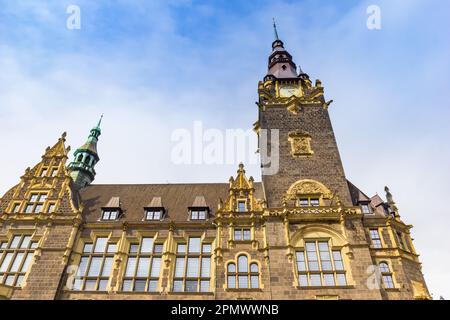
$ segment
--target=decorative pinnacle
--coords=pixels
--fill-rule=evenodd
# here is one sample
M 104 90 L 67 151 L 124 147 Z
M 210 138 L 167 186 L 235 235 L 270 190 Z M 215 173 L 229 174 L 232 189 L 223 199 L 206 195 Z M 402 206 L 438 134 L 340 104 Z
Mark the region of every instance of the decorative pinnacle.
M 274 33 L 275 41 L 279 40 L 279 38 L 276 25 L 275 18 L 273 18 L 273 23 Z

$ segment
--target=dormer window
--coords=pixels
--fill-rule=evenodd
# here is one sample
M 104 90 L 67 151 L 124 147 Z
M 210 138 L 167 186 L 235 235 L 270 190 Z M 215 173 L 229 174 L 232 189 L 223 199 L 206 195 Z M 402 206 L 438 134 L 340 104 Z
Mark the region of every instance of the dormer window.
M 201 208 L 203 209 L 191 209 L 190 214 L 190 220 L 204 220 L 206 219 L 207 209 L 205 208 Z
M 108 202 L 103 208 L 102 206 L 102 213 L 101 220 L 106 221 L 113 221 L 118 219 L 122 211 L 121 206 L 120 198 L 118 197 L 111 197 L 111 198 Z
M 145 214 L 145 220 L 149 221 L 160 220 L 161 220 L 163 212 L 163 210 L 161 209 L 146 209 Z
M 368 204 L 361 204 L 361 210 L 363 214 L 370 214 L 372 213 Z
M 204 196 L 196 196 L 192 206 L 189 207 L 189 220 L 206 220 L 209 213 L 209 207 L 206 202 Z
M 104 209 L 102 215 L 102 220 L 108 221 L 113 220 L 117 220 L 117 219 L 119 215 L 119 210 L 117 209 Z
M 161 197 L 153 197 L 151 201 L 145 208 L 145 213 L 144 220 L 149 221 L 153 221 L 162 220 L 164 216 L 165 210 L 163 206 Z

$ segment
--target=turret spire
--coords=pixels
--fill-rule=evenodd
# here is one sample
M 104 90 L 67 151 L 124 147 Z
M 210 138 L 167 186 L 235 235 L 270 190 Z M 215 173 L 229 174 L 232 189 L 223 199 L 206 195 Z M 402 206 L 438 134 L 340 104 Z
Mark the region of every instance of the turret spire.
M 91 129 L 87 141 L 79 148 L 74 152 L 74 160 L 70 163 L 68 167 L 71 176 L 76 186 L 80 189 L 90 184 L 95 178 L 96 173 L 94 169 L 96 163 L 100 160 L 98 154 L 97 149 L 97 145 L 98 139 L 101 134 L 100 124 L 103 118 L 103 114 L 102 114 L 96 126 Z
M 280 40 L 278 34 L 276 25 L 275 18 L 273 18 L 273 22 L 274 34 L 274 41 Z
M 292 59 L 292 56 L 285 50 L 283 41 L 280 40 L 279 37 L 276 24 L 274 17 L 273 19 L 274 40 L 272 44 L 272 52 L 269 57 L 268 66 L 268 76 L 272 76 L 276 78 L 297 78 L 297 68 L 295 64 Z

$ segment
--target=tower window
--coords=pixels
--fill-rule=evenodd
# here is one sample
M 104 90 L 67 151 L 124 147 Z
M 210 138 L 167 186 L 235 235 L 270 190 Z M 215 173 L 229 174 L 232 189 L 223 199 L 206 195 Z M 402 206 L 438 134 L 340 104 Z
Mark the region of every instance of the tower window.
M 380 235 L 378 229 L 372 229 L 368 232 L 370 232 L 370 236 L 372 244 L 374 248 L 382 248 L 382 244 Z
M 286 68 L 286 65 L 282 65 L 282 69 L 285 70 L 286 70 L 287 66 Z
M 20 203 L 14 203 L 12 209 L 12 213 L 18 213 L 20 208 Z
M 108 243 L 108 238 L 104 237 L 98 237 L 94 243 L 85 243 L 77 272 L 73 284 L 73 290 L 98 291 L 106 291 L 114 260 L 114 255 L 117 249 L 117 245 L 114 243 Z
M 117 219 L 119 215 L 119 210 L 117 210 L 105 209 L 104 211 L 103 209 L 102 220 L 107 220 L 105 221 L 112 220 L 117 220 Z
M 172 292 L 210 292 L 211 256 L 211 243 L 202 243 L 200 237 L 190 237 L 188 244 L 179 243 L 177 247 L 177 253 L 175 263 L 175 268 Z
M 298 199 L 297 204 L 298 206 L 303 207 L 314 206 L 318 206 L 320 205 L 320 201 L 319 198 L 313 197 L 304 197 L 306 198 L 302 198 Z
M 386 288 L 394 288 L 395 286 L 393 280 L 392 272 L 391 272 L 388 264 L 384 262 L 383 262 L 379 264 L 379 266 L 381 274 L 383 286 Z
M 259 288 L 259 268 L 258 264 L 253 262 L 249 264 L 248 257 L 245 255 L 240 255 L 237 259 L 237 267 L 235 262 L 227 264 L 227 284 L 228 288 L 233 289 L 237 288 L 242 289 L 255 289 Z
M 0 284 L 4 284 L 10 286 L 21 286 L 31 264 L 34 253 L 34 249 L 37 248 L 38 241 L 31 241 L 32 237 L 29 235 L 15 235 L 8 241 L 0 242 Z
M 300 286 L 343 286 L 347 285 L 346 277 L 342 258 L 340 250 L 331 250 L 327 241 L 307 241 L 305 244 L 305 250 L 298 250 L 296 253 L 298 280 Z
M 83 158 L 83 156 L 84 155 L 80 154 L 77 159 L 78 162 L 82 162 Z
M 142 239 L 140 244 L 130 244 L 129 254 L 126 267 L 122 289 L 123 291 L 152 292 L 156 292 L 157 290 L 161 267 L 163 244 L 154 244 L 154 239 L 147 237 Z

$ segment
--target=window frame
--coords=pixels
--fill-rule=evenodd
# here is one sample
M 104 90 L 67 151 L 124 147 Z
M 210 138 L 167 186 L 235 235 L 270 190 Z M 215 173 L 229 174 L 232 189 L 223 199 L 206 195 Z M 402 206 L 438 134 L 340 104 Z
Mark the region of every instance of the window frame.
M 299 288 L 318 287 L 323 288 L 348 286 L 348 275 L 342 253 L 342 248 L 338 247 L 333 247 L 330 239 L 304 239 L 304 247 L 296 248 L 295 253 L 295 268 L 298 286 Z M 321 245 L 326 244 L 327 251 L 321 249 Z M 310 250 L 312 244 L 314 246 L 314 250 Z M 326 283 L 332 278 L 332 283 Z M 316 281 L 320 281 L 317 286 Z M 337 267 L 339 262 L 340 268 Z M 339 259 L 337 259 L 337 255 L 339 255 Z M 302 260 L 298 258 L 302 256 Z M 327 267 L 323 268 L 325 264 Z
M 189 221 L 204 221 L 208 220 L 209 216 L 209 208 L 207 207 L 191 207 L 188 209 L 189 213 Z M 200 218 L 200 213 L 204 213 L 204 217 L 202 218 Z
M 369 235 L 371 242 L 371 247 L 374 249 L 380 249 L 384 248 L 384 244 L 382 238 L 379 228 L 370 228 L 369 231 Z M 374 237 L 375 234 L 377 237 Z M 375 233 L 376 231 L 376 234 Z
M 33 238 L 32 234 L 14 234 L 8 239 L 0 241 L 0 284 L 2 284 L 14 287 L 23 287 L 25 284 L 25 280 L 32 266 L 36 248 L 38 248 L 39 241 Z M 16 238 L 19 238 L 18 242 L 14 243 Z M 25 239 L 27 239 L 26 245 L 24 246 Z M 10 283 L 8 279 L 12 279 Z M 12 257 L 9 260 L 8 257 Z
M 135 292 L 148 293 L 157 292 L 159 287 L 159 282 L 163 264 L 163 243 L 156 241 L 154 236 L 144 236 L 139 239 L 138 247 L 136 251 L 131 249 L 137 244 L 133 240 L 129 243 L 126 263 L 123 272 L 123 276 L 121 286 L 121 292 Z M 139 274 L 141 265 L 140 262 L 144 259 L 149 260 L 145 271 L 147 274 Z M 143 251 L 143 248 L 145 239 L 151 239 L 151 248 L 147 251 Z M 128 267 L 131 260 L 129 259 L 134 259 L 134 266 L 131 274 L 128 274 Z M 143 290 L 136 290 L 138 282 L 144 284 Z M 155 267 L 154 262 L 159 260 L 159 265 L 157 265 L 157 270 L 155 275 L 154 269 Z M 129 282 L 130 286 L 129 289 L 125 289 Z
M 394 289 L 397 287 L 396 286 L 391 266 L 389 264 L 387 261 L 382 261 L 378 263 L 379 271 L 380 269 L 381 282 L 384 289 Z M 382 265 L 384 265 L 387 267 L 387 271 L 382 269 Z M 390 279 L 387 282 L 386 279 Z
M 100 221 L 115 221 L 119 220 L 121 213 L 121 209 L 119 208 L 102 208 L 102 212 L 101 214 Z M 111 214 L 112 214 L 115 213 L 115 218 L 113 219 L 111 218 Z M 107 217 L 108 218 L 105 218 L 106 214 L 108 214 Z
M 26 214 L 39 214 L 44 213 L 44 208 L 48 200 L 49 191 L 31 191 L 26 202 L 23 210 L 25 215 Z M 35 200 L 32 198 L 36 196 L 37 197 Z M 39 211 L 36 211 L 37 208 L 40 208 Z M 31 210 L 27 210 L 30 206 Z M 43 201 L 42 197 L 44 197 Z
M 296 201 L 296 206 L 299 207 L 305 208 L 306 207 L 320 207 L 322 204 L 322 199 L 320 195 L 302 195 L 298 197 Z M 312 204 L 314 203 L 312 202 L 316 203 L 317 200 L 317 204 Z M 302 203 L 303 201 L 303 205 Z
M 239 242 L 253 241 L 252 240 L 252 231 L 251 227 L 234 227 L 233 230 L 233 240 Z M 241 234 L 240 239 L 237 239 L 236 235 L 238 231 Z M 246 232 L 248 232 L 248 233 L 249 236 L 247 240 L 245 236 L 246 234 Z
M 72 289 L 74 291 L 88 292 L 92 291 L 99 292 L 107 292 L 109 281 L 114 268 L 115 256 L 117 253 L 118 245 L 117 241 L 113 241 L 106 236 L 97 236 L 94 241 L 88 240 L 82 242 L 82 248 L 77 271 L 75 274 Z M 95 261 L 100 261 L 97 274 L 91 274 L 92 263 L 95 258 Z M 103 250 L 99 251 L 96 250 L 99 239 L 105 239 L 105 245 Z M 105 267 L 109 266 L 105 263 L 110 260 L 109 272 L 105 275 Z M 93 288 L 86 289 L 88 281 L 89 283 L 95 282 Z M 109 250 L 110 246 L 115 246 L 115 251 L 110 252 Z M 83 261 L 87 261 L 85 265 L 82 265 Z M 100 288 L 102 284 L 104 284 L 104 288 Z M 86 251 L 86 247 L 91 248 Z
M 208 293 L 213 291 L 211 282 L 213 269 L 212 266 L 212 242 L 203 239 L 199 236 L 190 236 L 187 240 L 187 242 L 177 242 L 176 255 L 172 279 L 172 286 L 171 291 L 174 293 L 189 293 L 193 292 L 202 293 Z M 200 247 L 198 252 L 193 252 L 189 251 L 191 239 L 199 239 Z M 197 259 L 197 273 L 193 275 L 189 275 L 190 268 L 189 267 L 189 261 L 195 261 L 190 259 Z M 187 284 L 196 286 L 196 290 L 192 291 L 187 289 L 190 288 Z M 209 261 L 208 267 L 204 266 L 204 261 Z M 209 251 L 204 249 L 209 246 Z M 184 248 L 184 250 L 180 250 L 180 246 Z M 204 273 L 205 267 L 208 271 Z M 179 262 L 180 267 L 177 266 Z M 207 288 L 203 287 L 207 285 Z
M 261 267 L 259 263 L 255 260 L 251 260 L 249 255 L 245 253 L 239 253 L 236 257 L 236 259 L 228 262 L 226 265 L 226 275 L 225 280 L 227 289 L 240 290 L 257 290 L 262 288 L 261 279 L 260 277 L 261 273 Z M 241 265 L 242 258 L 246 259 L 245 264 L 245 268 L 246 269 L 242 270 L 243 265 Z M 234 266 L 234 270 L 230 270 L 230 266 Z M 256 270 L 252 268 L 256 265 Z M 253 281 L 256 279 L 256 282 Z M 241 284 L 245 283 L 245 285 Z M 255 286 L 254 284 L 258 284 Z
M 148 207 L 150 208 L 145 208 L 144 217 L 144 221 L 160 221 L 164 219 L 164 215 L 165 211 L 164 208 L 156 208 Z M 155 213 L 159 213 L 159 218 L 155 218 Z M 149 219 L 149 215 L 151 212 L 151 219 Z

